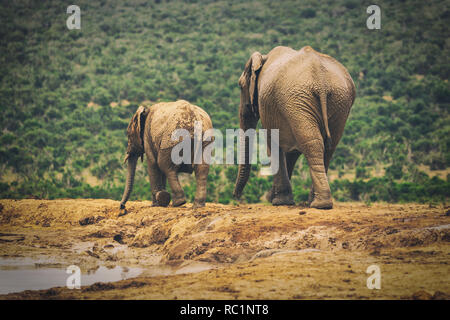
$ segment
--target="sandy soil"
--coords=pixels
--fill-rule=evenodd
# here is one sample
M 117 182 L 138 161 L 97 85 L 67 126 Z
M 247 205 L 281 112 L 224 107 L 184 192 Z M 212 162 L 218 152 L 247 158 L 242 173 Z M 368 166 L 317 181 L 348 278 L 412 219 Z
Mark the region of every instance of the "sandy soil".
M 74 291 L 64 287 L 2 295 L 1 299 L 413 299 L 450 299 L 450 209 L 446 205 L 390 204 L 336 203 L 334 209 L 325 211 L 296 206 L 276 207 L 261 204 L 235 206 L 209 204 L 204 208 L 194 211 L 189 204 L 180 208 L 156 208 L 146 201 L 128 202 L 128 215 L 118 217 L 118 201 L 84 199 L 80 200 L 0 200 L 0 257 L 40 259 L 64 267 L 75 264 L 84 271 L 96 269 L 100 266 L 113 267 L 117 265 L 143 268 L 144 272 L 136 278 L 110 283 L 97 283 Z M 368 289 L 366 283 L 368 277 L 367 268 L 375 264 L 381 268 L 381 289 Z

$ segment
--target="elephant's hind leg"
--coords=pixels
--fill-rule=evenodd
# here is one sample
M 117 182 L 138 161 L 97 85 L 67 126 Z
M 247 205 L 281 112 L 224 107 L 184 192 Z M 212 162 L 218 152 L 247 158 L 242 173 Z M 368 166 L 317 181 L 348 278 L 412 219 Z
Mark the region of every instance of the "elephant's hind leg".
M 180 184 L 178 178 L 177 173 L 175 170 L 168 172 L 167 171 L 166 175 L 173 194 L 172 205 L 173 207 L 177 207 L 182 205 L 186 203 L 186 200 L 184 192 Z
M 186 200 L 184 192 L 179 182 L 177 173 L 178 171 L 178 166 L 173 164 L 171 157 L 171 149 L 167 149 L 165 150 L 161 150 L 158 156 L 158 165 L 161 170 L 167 178 L 170 188 L 171 188 L 173 197 L 172 202 L 172 206 L 176 207 L 185 204 Z
M 347 116 L 345 116 L 341 113 L 335 113 L 329 120 L 329 127 L 331 135 L 332 142 L 329 148 L 324 148 L 324 162 L 325 172 L 327 175 L 330 162 L 344 131 L 345 123 Z M 310 205 L 313 203 L 315 195 L 314 188 L 314 184 L 312 184 L 310 192 L 308 202 Z M 338 109 L 343 110 L 347 110 L 351 107 L 339 106 Z
M 293 198 L 291 185 L 289 179 L 287 167 L 286 162 L 286 156 L 280 147 L 279 149 L 279 169 L 277 173 L 274 177 L 273 186 L 273 193 L 272 204 L 276 206 L 279 205 L 295 205 Z
M 152 206 L 162 206 L 167 207 L 170 201 L 170 195 L 165 189 L 165 176 L 154 161 L 154 158 L 147 156 L 147 164 L 148 172 L 150 180 L 150 184 L 152 195 Z
M 330 188 L 329 186 L 324 160 L 324 144 L 322 139 L 318 138 L 319 139 L 313 139 L 303 143 L 302 148 L 304 154 L 308 162 L 311 177 L 313 185 L 310 195 L 310 200 L 312 200 L 309 207 L 321 209 L 331 209 L 333 205 Z
M 194 209 L 205 206 L 206 196 L 207 189 L 206 191 L 207 180 L 209 169 L 209 165 L 207 164 L 198 164 L 194 166 L 195 175 L 196 179 L 196 191 L 193 208 Z

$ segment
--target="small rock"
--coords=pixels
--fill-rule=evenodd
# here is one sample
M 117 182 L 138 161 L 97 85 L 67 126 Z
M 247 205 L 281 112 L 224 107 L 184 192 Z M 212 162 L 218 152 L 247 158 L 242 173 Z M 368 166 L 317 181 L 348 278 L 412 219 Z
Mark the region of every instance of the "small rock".
M 123 242 L 123 238 L 121 234 L 118 234 L 114 236 L 113 239 L 115 241 L 121 244 L 125 243 Z
M 302 210 L 299 212 L 299 215 L 303 215 L 306 214 L 306 211 Z
M 86 217 L 88 218 L 81 219 L 79 220 L 79 224 L 82 226 L 87 225 L 92 223 L 91 220 L 94 217 Z

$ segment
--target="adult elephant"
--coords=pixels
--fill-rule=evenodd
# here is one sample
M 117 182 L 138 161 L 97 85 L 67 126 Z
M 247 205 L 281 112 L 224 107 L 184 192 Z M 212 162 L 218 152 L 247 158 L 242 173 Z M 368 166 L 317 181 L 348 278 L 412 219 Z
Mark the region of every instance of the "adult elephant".
M 285 46 L 274 47 L 266 56 L 256 51 L 251 55 L 239 80 L 241 95 L 239 112 L 241 130 L 255 129 L 260 118 L 264 129 L 279 129 L 279 143 L 268 138 L 268 150 L 279 147 L 279 170 L 274 176 L 272 188 L 266 198 L 274 205 L 290 205 L 294 204 L 290 180 L 296 160 L 302 154 L 306 157 L 310 170 L 312 184 L 309 200 L 310 207 L 329 210 L 333 205 L 330 188 L 326 174 L 334 151 L 343 133 L 345 124 L 356 95 L 354 83 L 346 68 L 332 57 L 318 52 L 309 46 L 297 51 Z M 250 173 L 248 148 L 244 148 L 246 163 L 240 164 L 234 192 L 235 198 L 240 198 Z M 248 147 L 248 135 L 245 142 Z
M 173 133 L 183 128 L 187 134 L 185 138 L 190 138 L 188 146 L 193 149 L 196 122 L 198 122 L 198 130 L 201 135 L 201 145 L 202 149 L 214 141 L 214 137 L 205 140 L 205 131 L 212 129 L 212 123 L 208 114 L 202 109 L 183 100 L 173 102 L 159 103 L 147 108 L 140 106 L 129 123 L 127 131 L 128 140 L 127 155 L 125 159 L 128 163 L 126 185 L 120 205 L 121 210 L 125 210 L 125 205 L 129 198 L 133 187 L 135 172 L 138 159 L 146 155 L 152 195 L 153 206 L 167 206 L 170 201 L 170 194 L 165 190 L 167 178 L 173 195 L 172 206 L 176 207 L 186 203 L 184 192 L 179 182 L 177 174 L 181 172 L 191 173 L 195 171 L 196 183 L 196 191 L 193 208 L 204 207 L 206 198 L 206 185 L 209 168 L 209 164 L 204 161 L 202 153 L 202 159 L 194 161 L 196 150 L 191 150 L 191 158 L 178 164 L 172 161 L 172 149 L 179 144 L 181 140 L 173 140 Z M 186 151 L 182 149 L 180 153 Z

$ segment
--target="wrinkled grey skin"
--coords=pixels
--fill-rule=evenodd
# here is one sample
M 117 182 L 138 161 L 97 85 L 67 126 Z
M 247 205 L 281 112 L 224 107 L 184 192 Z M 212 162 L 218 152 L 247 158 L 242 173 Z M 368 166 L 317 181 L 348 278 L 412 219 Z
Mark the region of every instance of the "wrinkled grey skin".
M 330 189 L 326 173 L 332 156 L 341 137 L 356 94 L 354 83 L 346 68 L 330 56 L 322 54 L 307 46 L 298 51 L 282 46 L 273 49 L 265 56 L 256 51 L 249 59 L 239 80 L 241 90 L 240 113 L 240 127 L 244 130 L 255 128 L 260 118 L 264 129 L 279 129 L 279 145 L 272 145 L 269 136 L 268 149 L 279 148 L 279 171 L 274 177 L 272 188 L 266 198 L 274 205 L 290 205 L 294 204 L 290 180 L 296 160 L 302 153 L 306 157 L 310 170 L 310 174 L 313 182 L 309 198 L 310 207 L 329 210 L 333 206 Z M 249 177 L 250 165 L 244 164 L 239 166 L 234 195 L 239 199 Z M 248 160 L 248 154 L 244 155 Z
M 131 120 L 127 129 L 128 141 L 127 155 L 128 167 L 126 185 L 119 209 L 125 209 L 125 204 L 128 200 L 132 190 L 137 161 L 140 156 L 146 155 L 151 187 L 153 206 L 167 206 L 171 196 L 165 191 L 167 178 L 172 191 L 172 205 L 176 207 L 186 203 L 184 192 L 179 182 L 177 174 L 180 172 L 195 173 L 197 186 L 193 208 L 204 207 L 206 198 L 206 187 L 209 165 L 204 162 L 200 164 L 183 164 L 177 165 L 172 162 L 171 157 L 172 148 L 180 142 L 171 140 L 173 130 L 184 129 L 189 131 L 193 140 L 194 134 L 194 121 L 202 121 L 202 134 L 207 130 L 212 128 L 212 123 L 210 118 L 204 110 L 183 100 L 174 102 L 160 103 L 147 108 L 140 106 Z M 214 141 L 203 141 L 203 148 Z M 195 153 L 191 149 L 192 159 Z

